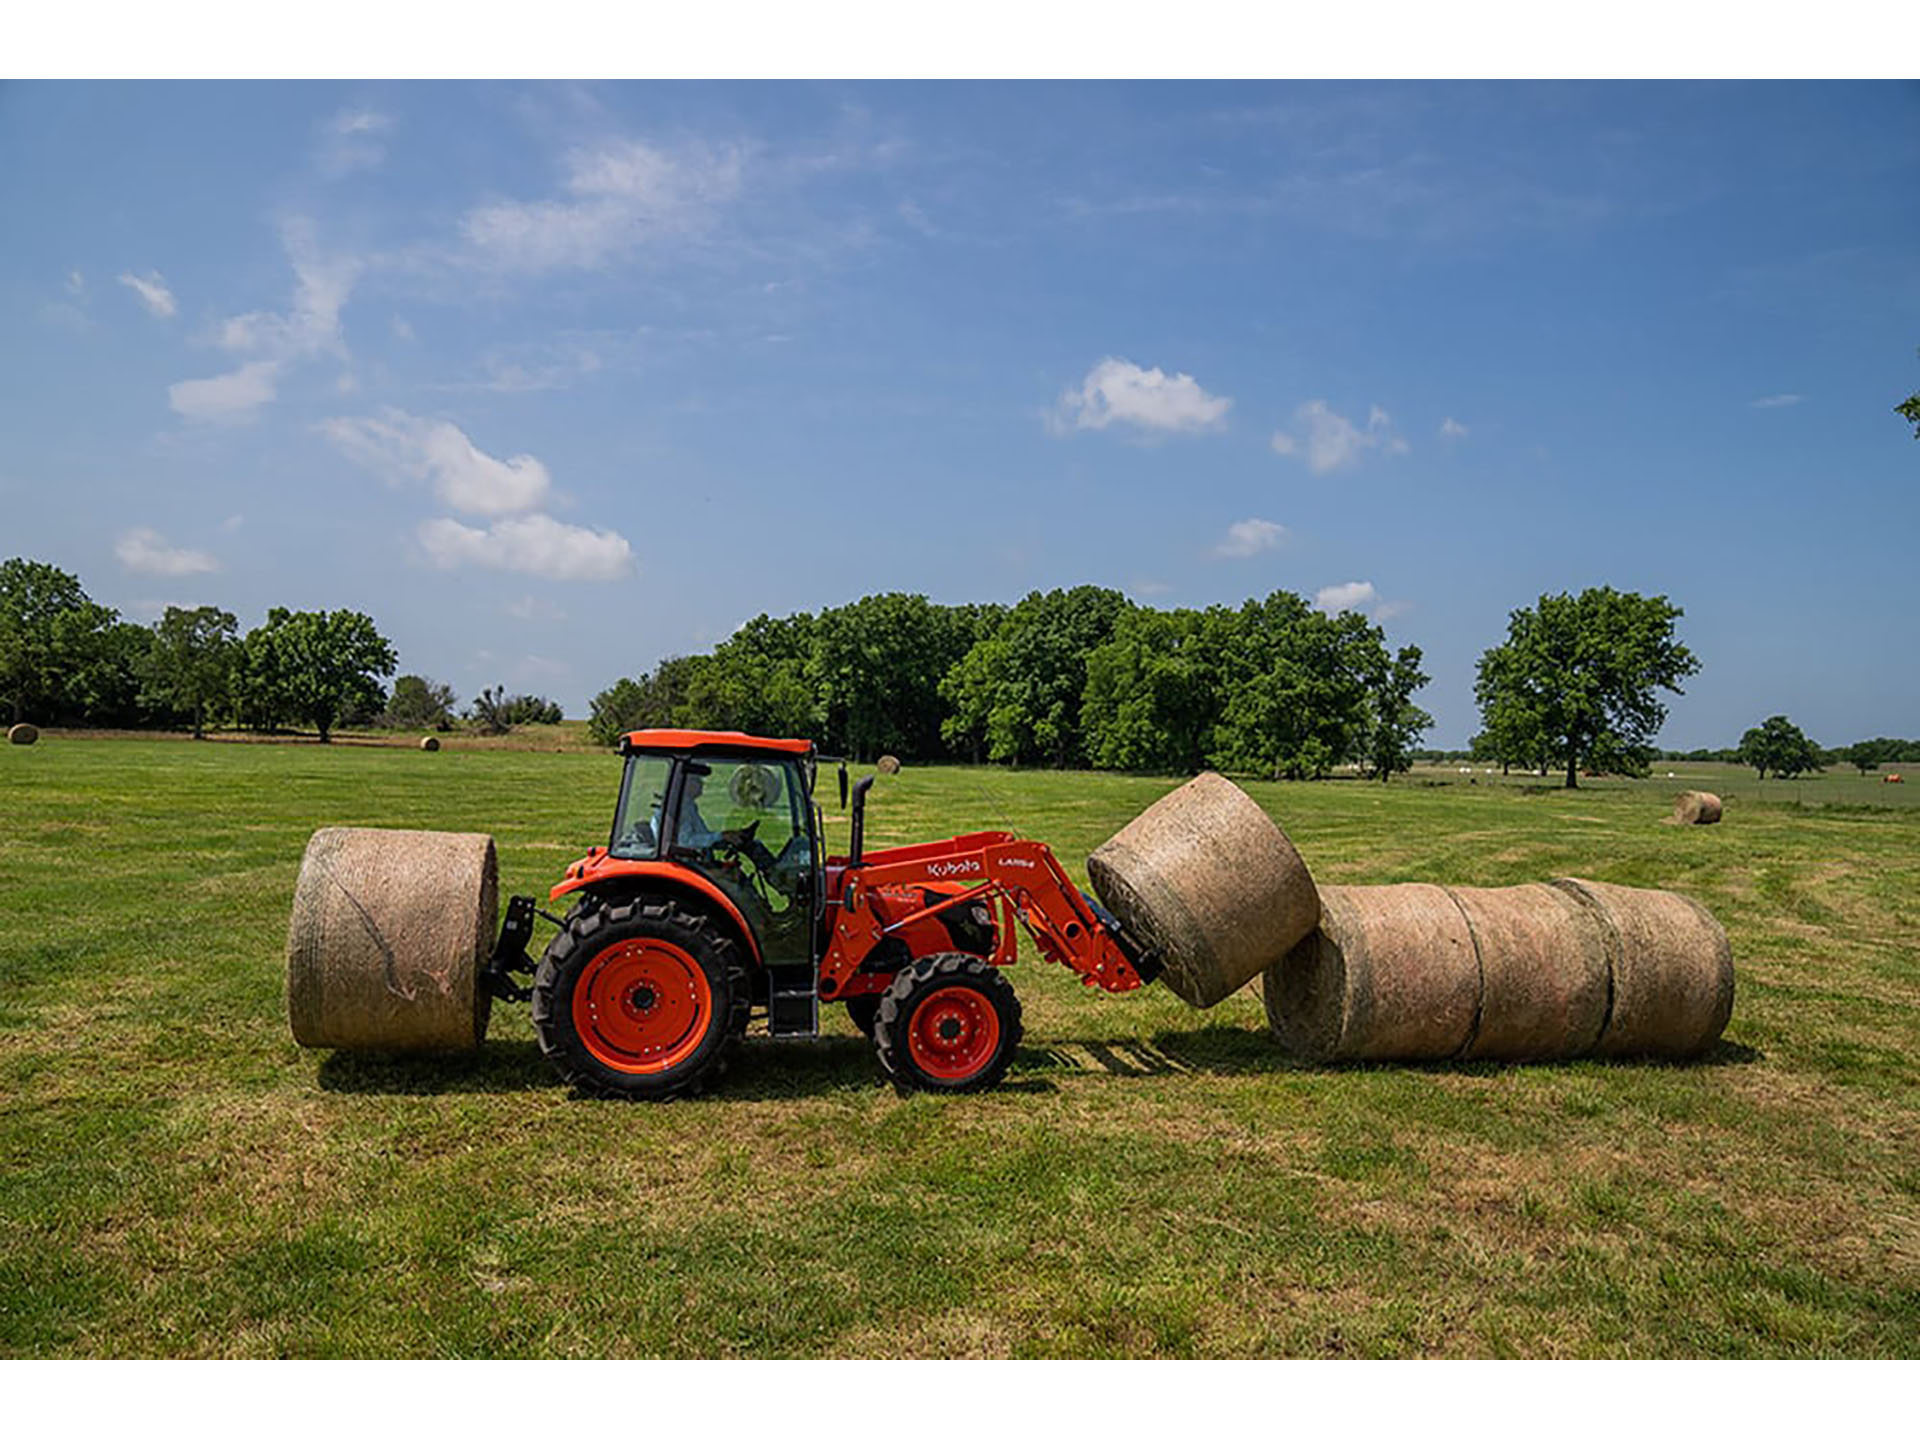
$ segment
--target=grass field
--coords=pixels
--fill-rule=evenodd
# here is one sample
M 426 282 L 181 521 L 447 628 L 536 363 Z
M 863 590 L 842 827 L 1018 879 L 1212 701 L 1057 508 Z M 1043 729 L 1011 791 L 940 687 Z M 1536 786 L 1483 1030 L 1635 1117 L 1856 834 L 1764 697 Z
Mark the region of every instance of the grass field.
M 1106 997 L 1036 962 L 1015 967 L 1028 1038 L 1007 1086 L 979 1098 L 897 1097 L 842 1015 L 819 1043 L 749 1040 L 714 1096 L 655 1108 L 576 1100 L 544 1068 L 523 1007 L 497 1007 L 489 1043 L 472 1059 L 401 1061 L 302 1052 L 288 1038 L 281 987 L 287 907 L 307 834 L 327 823 L 491 830 L 499 840 L 505 890 L 543 892 L 569 858 L 604 836 L 618 765 L 588 753 L 69 739 L 0 751 L 0 1353 L 9 1356 L 1920 1355 L 1920 811 L 1785 804 L 1733 789 L 1721 826 L 1659 825 L 1680 782 L 1600 783 L 1575 792 L 1432 773 L 1382 786 L 1353 781 L 1251 786 L 1324 881 L 1504 884 L 1572 873 L 1693 893 L 1728 926 L 1739 975 L 1725 1042 L 1705 1063 L 1316 1069 L 1286 1063 L 1265 1038 L 1256 991 L 1196 1013 L 1162 990 Z M 1090 848 L 1174 783 L 1168 779 L 913 768 L 876 786 L 870 832 L 878 844 L 1006 824 L 1052 844 L 1077 875 Z

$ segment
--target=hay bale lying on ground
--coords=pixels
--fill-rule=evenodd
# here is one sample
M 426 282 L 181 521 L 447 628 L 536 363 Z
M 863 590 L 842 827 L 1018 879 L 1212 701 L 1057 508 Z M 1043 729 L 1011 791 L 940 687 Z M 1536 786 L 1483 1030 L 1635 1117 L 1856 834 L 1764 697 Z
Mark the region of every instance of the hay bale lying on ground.
M 1442 1059 L 1459 1054 L 1472 1038 L 1480 999 L 1480 968 L 1466 917 L 1442 887 L 1425 883 L 1371 887 L 1325 886 L 1319 889 L 1321 916 L 1318 927 L 1263 977 L 1263 999 L 1271 1028 L 1287 1053 L 1318 1062 L 1338 1060 Z
M 897 757 L 890 754 L 885 754 L 880 757 L 876 763 L 877 772 L 884 775 L 893 775 L 899 773 L 902 767 L 902 763 Z
M 1609 975 L 1606 943 L 1592 911 L 1564 892 L 1544 883 L 1498 888 L 1446 887 L 1466 918 L 1478 957 L 1481 977 L 1480 1013 L 1473 1038 L 1461 1053 L 1465 1059 L 1548 1060 L 1588 1054 L 1600 1036 L 1607 1014 Z
M 17 723 L 10 727 L 7 736 L 9 743 L 17 745 L 31 745 L 37 742 L 40 734 L 36 727 L 27 723 Z
M 297 882 L 287 943 L 287 1002 L 293 1037 L 302 1046 L 333 1049 L 454 1050 L 476 1047 L 485 1035 L 491 996 L 479 984 L 480 971 L 491 951 L 497 914 L 497 860 L 491 835 L 348 828 L 316 830 L 306 850 Z
M 419 748 L 424 751 L 431 752 L 437 752 L 441 747 L 437 737 L 430 735 L 422 737 L 419 743 Z
M 1722 816 L 1722 802 L 1718 796 L 1709 792 L 1687 791 L 1676 796 L 1673 813 L 1669 823 L 1692 825 L 1718 823 Z
M 1325 888 L 1319 927 L 1264 976 L 1263 993 L 1271 1030 L 1287 1052 L 1308 1061 L 1493 1059 L 1552 1060 L 1584 1055 L 1693 1057 L 1712 1047 L 1731 1015 L 1733 979 L 1731 956 L 1724 931 L 1698 903 L 1670 892 L 1632 889 L 1582 880 L 1558 880 L 1552 883 L 1490 889 L 1420 885 Z
M 1602 921 L 1611 979 L 1611 1004 L 1605 1028 L 1593 1050 L 1601 1056 L 1660 1056 L 1685 1059 L 1705 1053 L 1719 1038 L 1730 1018 L 1734 999 L 1734 970 L 1726 931 L 1699 902 L 1674 892 L 1624 887 L 1590 880 L 1563 878 L 1552 883 L 1593 909 Z
M 1157 801 L 1088 858 L 1088 876 L 1101 901 L 1130 933 L 1162 956 L 1164 984 L 1189 1003 L 1201 1009 L 1215 1004 L 1270 967 L 1319 922 L 1320 902 L 1308 869 L 1283 832 L 1251 798 L 1224 777 L 1208 771 Z

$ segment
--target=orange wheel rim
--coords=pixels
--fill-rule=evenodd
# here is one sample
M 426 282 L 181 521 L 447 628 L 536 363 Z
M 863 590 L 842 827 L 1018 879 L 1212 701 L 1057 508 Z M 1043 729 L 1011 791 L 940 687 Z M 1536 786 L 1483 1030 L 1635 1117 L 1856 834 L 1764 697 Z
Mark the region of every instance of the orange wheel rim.
M 572 1011 L 575 1029 L 588 1052 L 604 1066 L 627 1073 L 658 1073 L 682 1063 L 698 1049 L 713 1021 L 712 990 L 702 966 L 682 948 L 659 940 L 643 939 L 620 942 L 595 955 L 587 964 L 573 990 Z
M 933 992 L 915 1009 L 907 1036 L 909 1053 L 917 1067 L 928 1075 L 941 1080 L 965 1080 L 979 1073 L 990 1063 L 999 1046 L 1001 1030 L 999 1014 L 985 994 L 966 986 L 951 986 Z

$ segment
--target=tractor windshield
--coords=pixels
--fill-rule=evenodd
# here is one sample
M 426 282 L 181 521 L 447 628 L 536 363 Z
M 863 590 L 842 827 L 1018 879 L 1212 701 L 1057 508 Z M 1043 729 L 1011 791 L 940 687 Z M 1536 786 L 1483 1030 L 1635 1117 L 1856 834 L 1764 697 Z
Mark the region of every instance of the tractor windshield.
M 632 754 L 627 759 L 609 852 L 616 858 L 635 860 L 657 859 L 660 849 L 660 826 L 672 761 L 670 757 L 654 754 Z

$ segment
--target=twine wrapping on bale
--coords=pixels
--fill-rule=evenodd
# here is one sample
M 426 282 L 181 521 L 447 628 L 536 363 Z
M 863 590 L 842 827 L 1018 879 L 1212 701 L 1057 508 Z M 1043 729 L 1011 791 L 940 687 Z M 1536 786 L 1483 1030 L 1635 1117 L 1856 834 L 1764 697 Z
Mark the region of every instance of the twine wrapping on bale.
M 1447 887 L 1472 932 L 1481 972 L 1480 1014 L 1473 1037 L 1460 1055 L 1465 1059 L 1550 1060 L 1589 1054 L 1606 1023 L 1609 989 L 1608 952 L 1602 928 L 1589 908 L 1551 885 L 1537 883 L 1503 888 Z
M 1718 796 L 1709 792 L 1687 791 L 1676 796 L 1673 813 L 1668 823 L 1687 825 L 1701 825 L 1718 823 L 1722 816 L 1722 802 Z
M 1370 1060 L 1441 1060 L 1457 1055 L 1473 1037 L 1481 986 L 1479 962 L 1465 915 L 1441 887 L 1423 883 L 1371 887 L 1321 886 L 1319 927 L 1263 976 L 1263 999 L 1271 1028 L 1287 1053 L 1315 1062 Z
M 31 745 L 37 742 L 39 735 L 38 729 L 31 724 L 22 722 L 11 726 L 7 735 L 9 743 L 17 745 Z
M 316 830 L 306 849 L 295 892 L 287 945 L 287 1002 L 293 1037 L 302 1046 L 333 1049 L 454 1050 L 476 1047 L 485 1035 L 491 995 L 480 983 L 480 971 L 491 949 L 497 906 L 497 860 L 491 835 L 349 828 Z
M 896 756 L 889 754 L 884 754 L 878 760 L 875 767 L 878 773 L 885 775 L 893 775 L 899 773 L 902 767 L 902 763 Z
M 1640 1056 L 1691 1058 L 1710 1050 L 1730 1019 L 1734 996 L 1734 969 L 1726 931 L 1701 904 L 1686 896 L 1666 891 L 1624 887 L 1590 880 L 1563 878 L 1552 883 L 1590 907 L 1602 922 L 1611 973 L 1611 1010 L 1594 1052 L 1609 1057 Z
M 1553 1060 L 1583 1055 L 1693 1057 L 1708 1050 L 1731 1017 L 1734 971 L 1725 932 L 1696 901 L 1668 892 L 1566 880 L 1496 889 L 1423 885 L 1324 888 L 1320 926 L 1264 976 L 1263 991 L 1270 1027 L 1285 1051 L 1311 1062 L 1450 1059 Z
M 422 737 L 419 743 L 419 747 L 422 751 L 437 752 L 440 748 L 440 743 L 437 737 L 430 735 Z
M 1163 983 L 1198 1009 L 1214 1005 L 1272 966 L 1319 923 L 1320 901 L 1308 869 L 1283 832 L 1251 798 L 1224 777 L 1208 771 L 1151 805 L 1088 858 L 1088 876 L 1103 905 L 1144 945 L 1160 953 Z

